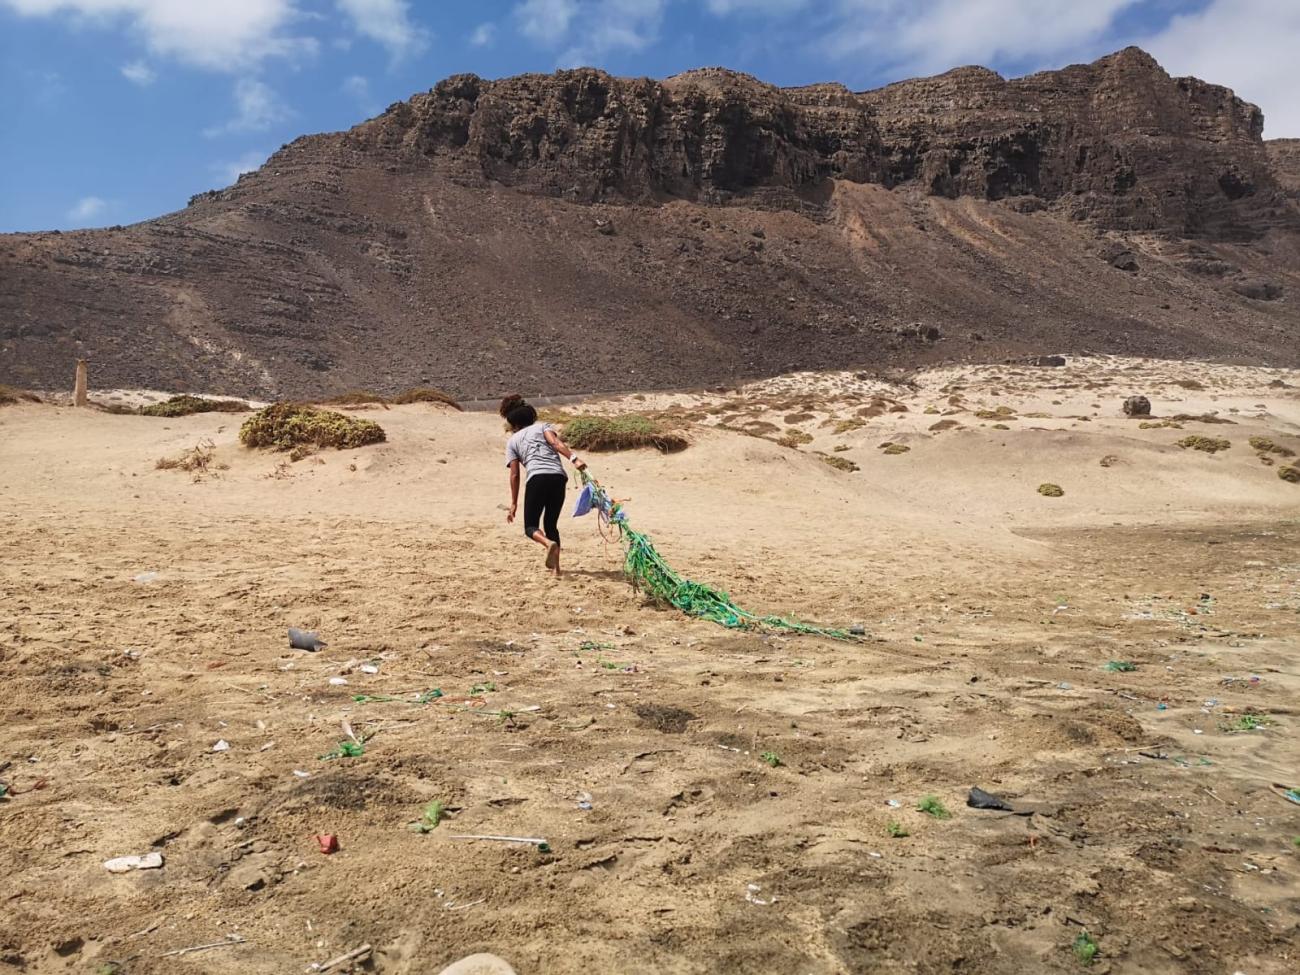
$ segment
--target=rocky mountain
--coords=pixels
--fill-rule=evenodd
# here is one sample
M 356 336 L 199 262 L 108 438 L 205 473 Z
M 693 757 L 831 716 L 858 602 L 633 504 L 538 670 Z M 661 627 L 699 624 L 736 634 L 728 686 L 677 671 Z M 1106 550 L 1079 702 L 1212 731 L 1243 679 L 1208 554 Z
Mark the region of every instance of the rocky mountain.
M 1300 143 L 1262 141 L 1263 115 L 1222 87 L 1168 75 L 1146 53 L 1130 48 L 1093 63 L 1011 80 L 976 67 L 860 93 L 833 84 L 781 89 L 724 69 L 701 69 L 661 81 L 615 78 L 590 68 L 492 81 L 457 75 L 346 132 L 300 138 L 228 189 L 197 195 L 185 210 L 126 228 L 0 236 L 0 382 L 39 387 L 66 385 L 73 357 L 90 357 L 95 384 L 208 390 L 271 397 L 435 384 L 463 397 L 488 396 L 507 387 L 551 393 L 710 385 L 802 368 L 907 366 L 940 360 L 1091 351 L 1300 364 Z

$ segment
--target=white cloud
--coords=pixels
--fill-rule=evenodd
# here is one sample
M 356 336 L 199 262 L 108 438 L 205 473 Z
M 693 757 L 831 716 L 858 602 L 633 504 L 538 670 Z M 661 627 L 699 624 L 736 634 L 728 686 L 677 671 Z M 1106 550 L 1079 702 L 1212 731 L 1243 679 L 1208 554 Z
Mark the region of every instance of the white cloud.
M 213 163 L 211 169 L 221 177 L 227 185 L 234 183 L 242 174 L 254 171 L 261 167 L 268 157 L 267 153 L 254 150 L 244 154 L 236 160 Z
M 87 196 L 80 199 L 67 213 L 67 218 L 77 224 L 85 224 L 92 221 L 97 217 L 104 213 L 108 206 L 108 202 L 98 196 Z
M 396 61 L 420 54 L 428 47 L 429 33 L 412 22 L 409 15 L 409 4 L 403 0 L 336 0 L 338 8 L 349 18 L 358 33 L 383 45 Z
M 120 71 L 124 78 L 139 86 L 147 87 L 155 81 L 157 76 L 155 71 L 146 63 L 142 61 L 134 61 L 121 66 Z
M 495 39 L 496 29 L 496 25 L 490 22 L 478 25 L 469 36 L 469 44 L 476 47 L 486 47 L 491 45 Z
M 656 41 L 668 0 L 525 0 L 514 8 L 514 15 L 521 33 L 543 46 L 564 48 L 558 59 L 559 66 L 566 67 L 599 62 L 613 52 L 623 50 L 640 51 Z
M 303 17 L 293 0 L 101 0 L 0 0 L 0 4 L 26 16 L 60 17 L 74 25 L 112 26 L 123 23 L 142 37 L 150 52 L 203 68 L 226 71 L 240 70 L 273 56 L 288 57 L 316 51 L 316 42 L 312 38 L 291 34 L 291 27 Z
M 345 79 L 341 86 L 342 90 L 347 94 L 359 100 L 367 100 L 370 96 L 370 89 L 368 80 L 364 76 L 356 75 L 352 75 Z
M 1300 47 L 1300 4 L 1292 0 L 1214 0 L 1197 12 L 1175 17 L 1164 30 L 1141 42 L 1173 75 L 1191 75 L 1233 88 L 1238 95 L 1259 105 L 1264 111 L 1267 138 L 1300 137 L 1300 75 L 1296 70 L 1296 57 Z
M 706 0 L 705 5 L 710 12 L 718 16 L 725 16 L 736 12 L 768 14 L 784 14 L 806 7 L 809 0 Z
M 1044 64 L 1075 55 L 1106 35 L 1118 14 L 1141 0 L 908 0 L 841 0 L 839 21 L 825 42 L 828 52 L 837 57 L 884 55 L 884 62 L 893 68 L 918 73 L 940 72 L 959 65 L 1030 59 Z
M 551 45 L 563 40 L 578 9 L 577 0 L 526 0 L 515 7 L 514 14 L 519 24 L 520 31 L 526 36 L 540 43 Z
M 245 77 L 238 80 L 234 88 L 234 98 L 237 112 L 234 117 L 221 125 L 205 129 L 203 135 L 213 137 L 235 133 L 262 131 L 290 118 L 292 114 L 273 89 L 263 82 L 254 78 Z

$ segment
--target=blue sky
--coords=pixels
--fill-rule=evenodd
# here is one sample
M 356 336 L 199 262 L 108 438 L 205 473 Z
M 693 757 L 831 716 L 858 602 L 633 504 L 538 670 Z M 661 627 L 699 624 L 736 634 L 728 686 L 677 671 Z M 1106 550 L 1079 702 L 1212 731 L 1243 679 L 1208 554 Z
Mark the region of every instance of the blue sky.
M 296 135 L 345 128 L 455 72 L 474 72 L 489 78 L 591 63 L 617 74 L 660 77 L 704 64 L 732 67 L 781 85 L 836 79 L 856 90 L 976 62 L 1010 75 L 1082 61 L 1133 43 L 1150 49 L 1169 70 L 1228 85 L 1265 109 L 1267 137 L 1300 136 L 1300 0 L 484 0 L 474 3 L 403 0 L 0 0 L 0 231 L 99 226 L 138 221 L 179 208 L 196 192 L 227 185 Z

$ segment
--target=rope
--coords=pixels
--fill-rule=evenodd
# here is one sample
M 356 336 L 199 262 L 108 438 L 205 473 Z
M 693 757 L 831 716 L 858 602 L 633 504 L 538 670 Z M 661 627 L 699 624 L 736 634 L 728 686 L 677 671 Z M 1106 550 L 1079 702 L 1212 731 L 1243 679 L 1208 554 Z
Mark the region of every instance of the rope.
M 577 473 L 581 483 L 591 488 L 592 506 L 599 514 L 599 532 L 606 541 L 620 540 L 624 549 L 623 571 L 635 591 L 644 593 L 652 599 L 672 606 L 690 616 L 710 621 L 731 629 L 761 629 L 820 636 L 846 641 L 857 641 L 861 636 L 845 630 L 808 624 L 791 618 L 773 615 L 759 616 L 740 607 L 725 592 L 683 577 L 666 562 L 649 537 L 629 526 L 622 502 L 612 498 L 603 486 L 585 470 Z

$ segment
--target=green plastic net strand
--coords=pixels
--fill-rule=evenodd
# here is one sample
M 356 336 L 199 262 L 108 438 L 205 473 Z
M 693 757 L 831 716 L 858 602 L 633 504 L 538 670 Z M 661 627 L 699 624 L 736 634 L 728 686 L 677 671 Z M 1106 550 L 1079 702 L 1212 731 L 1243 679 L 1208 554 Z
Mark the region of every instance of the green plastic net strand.
M 805 623 L 786 617 L 770 615 L 760 616 L 738 606 L 727 593 L 707 585 L 684 578 L 666 562 L 649 537 L 631 527 L 621 503 L 617 501 L 585 470 L 578 475 L 582 483 L 592 488 L 592 507 L 599 513 L 602 526 L 614 526 L 625 551 L 623 571 L 635 590 L 693 617 L 707 620 L 731 629 L 764 629 L 818 636 L 845 641 L 862 640 L 863 634 Z

